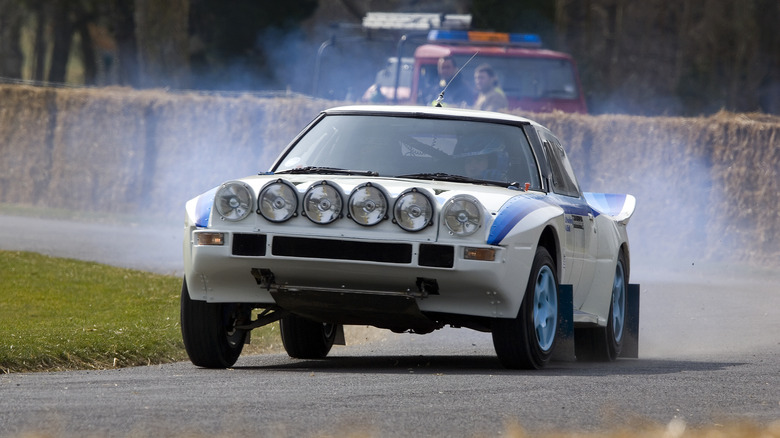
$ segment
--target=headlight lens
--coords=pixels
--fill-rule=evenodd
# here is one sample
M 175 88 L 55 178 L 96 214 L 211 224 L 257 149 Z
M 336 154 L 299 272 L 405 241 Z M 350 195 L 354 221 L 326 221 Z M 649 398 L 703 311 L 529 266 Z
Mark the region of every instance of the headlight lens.
M 215 207 L 217 212 L 223 219 L 231 221 L 238 221 L 247 217 L 251 211 L 253 204 L 253 197 L 251 189 L 245 184 L 240 182 L 229 182 L 222 185 L 218 190 L 215 196 Z
M 374 225 L 380 222 L 386 217 L 388 206 L 388 202 L 386 197 L 380 189 L 370 183 L 366 183 L 355 188 L 349 198 L 348 205 L 350 217 L 358 224 L 368 226 Z
M 433 208 L 432 204 L 426 195 L 416 189 L 411 189 L 401 194 L 396 201 L 394 208 L 394 217 L 397 224 L 406 231 L 420 231 L 430 224 L 433 216 Z
M 456 196 L 449 200 L 445 205 L 443 209 L 443 216 L 445 224 L 453 235 L 464 237 L 475 233 L 482 225 L 482 206 L 476 198 L 469 196 Z
M 283 222 L 293 217 L 296 213 L 298 205 L 298 200 L 295 188 L 289 183 L 280 179 L 265 186 L 260 193 L 258 211 L 263 217 L 272 222 Z
M 342 198 L 338 190 L 331 184 L 325 181 L 322 181 L 311 186 L 304 195 L 303 206 L 303 210 L 306 216 L 315 223 L 322 224 L 327 224 L 332 222 L 340 217 L 342 209 Z

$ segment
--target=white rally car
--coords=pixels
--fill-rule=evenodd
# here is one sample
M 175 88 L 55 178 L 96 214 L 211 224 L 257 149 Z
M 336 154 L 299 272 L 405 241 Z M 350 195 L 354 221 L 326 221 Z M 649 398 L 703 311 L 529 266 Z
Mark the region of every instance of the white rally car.
M 343 325 L 369 325 L 398 332 L 428 333 L 449 325 L 491 332 L 498 359 L 508 368 L 543 368 L 552 357 L 609 360 L 622 356 L 637 357 L 639 288 L 629 284 L 629 250 L 626 226 L 635 209 L 634 196 L 581 192 L 560 141 L 547 128 L 521 117 L 488 112 L 428 107 L 351 106 L 325 110 L 295 138 L 266 173 L 229 181 L 187 202 L 184 236 L 184 279 L 181 298 L 181 325 L 185 347 L 193 364 L 220 369 L 234 365 L 252 329 L 279 320 L 282 342 L 289 355 L 296 358 L 323 358 L 335 343 L 343 343 Z

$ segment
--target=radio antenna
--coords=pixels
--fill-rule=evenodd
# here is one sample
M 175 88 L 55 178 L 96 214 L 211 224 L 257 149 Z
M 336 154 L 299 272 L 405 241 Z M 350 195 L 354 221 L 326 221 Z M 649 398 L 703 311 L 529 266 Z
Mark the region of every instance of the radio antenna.
M 435 107 L 442 107 L 442 103 L 444 98 L 444 93 L 455 78 L 457 78 L 461 72 L 473 59 L 480 51 L 476 51 L 468 60 L 464 65 L 460 67 L 456 73 L 447 83 L 440 93 L 434 104 Z

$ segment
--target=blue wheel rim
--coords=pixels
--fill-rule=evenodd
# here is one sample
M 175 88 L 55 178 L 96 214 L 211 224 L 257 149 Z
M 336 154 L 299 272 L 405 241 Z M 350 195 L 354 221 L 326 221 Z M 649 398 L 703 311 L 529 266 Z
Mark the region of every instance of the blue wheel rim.
M 611 315 L 615 342 L 619 343 L 622 339 L 624 329 L 625 321 L 626 289 L 625 282 L 625 275 L 622 263 L 620 261 L 617 263 L 615 277 L 613 282 L 612 295 L 612 313 Z
M 552 346 L 555 336 L 557 325 L 557 290 L 555 277 L 550 267 L 546 265 L 539 270 L 536 280 L 534 291 L 534 299 L 533 322 L 539 347 L 544 351 L 548 351 Z

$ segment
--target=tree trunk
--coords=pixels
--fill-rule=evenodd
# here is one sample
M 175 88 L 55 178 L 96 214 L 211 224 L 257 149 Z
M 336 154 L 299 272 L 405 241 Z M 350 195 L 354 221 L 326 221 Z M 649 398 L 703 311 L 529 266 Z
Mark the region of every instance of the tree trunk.
M 35 36 L 33 55 L 33 65 L 32 80 L 42 81 L 45 80 L 46 50 L 46 43 L 44 33 L 45 28 L 48 24 L 47 15 L 43 2 L 35 2 L 35 15 L 36 19 Z
M 64 1 L 57 1 L 52 9 L 52 32 L 53 44 L 51 61 L 48 78 L 49 82 L 64 83 L 66 79 L 66 70 L 70 52 L 73 33 L 73 28 L 70 19 L 70 13 Z
M 117 45 L 117 79 L 119 84 L 134 87 L 138 87 L 138 59 L 133 12 L 134 5 L 132 0 L 124 1 L 114 1 L 111 14 Z
M 164 2 L 153 0 L 135 0 L 135 33 L 138 46 L 138 58 L 141 77 L 140 86 L 145 87 L 169 87 L 181 89 L 189 87 L 189 50 L 188 39 L 189 0 L 171 0 Z
M 97 78 L 97 70 L 98 66 L 97 62 L 94 42 L 89 30 L 89 25 L 95 21 L 95 14 L 87 11 L 83 8 L 81 4 L 74 4 L 74 12 L 76 16 L 74 27 L 80 38 L 80 46 L 82 57 L 84 72 L 84 84 L 89 85 L 95 85 Z
M 22 16 L 17 5 L 13 1 L 5 0 L 0 0 L 0 76 L 5 77 L 18 78 L 22 78 L 22 69 L 23 57 L 20 45 L 20 35 Z

